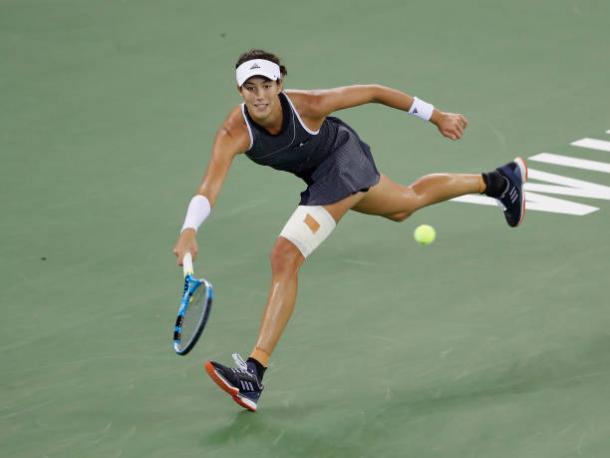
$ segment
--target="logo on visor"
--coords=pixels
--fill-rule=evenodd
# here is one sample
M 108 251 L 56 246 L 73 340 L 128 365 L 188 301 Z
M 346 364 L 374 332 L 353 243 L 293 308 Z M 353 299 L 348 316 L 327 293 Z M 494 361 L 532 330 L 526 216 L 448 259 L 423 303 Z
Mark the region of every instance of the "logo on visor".
M 254 69 L 258 69 L 261 67 L 256 63 L 254 63 L 250 68 L 250 70 Z

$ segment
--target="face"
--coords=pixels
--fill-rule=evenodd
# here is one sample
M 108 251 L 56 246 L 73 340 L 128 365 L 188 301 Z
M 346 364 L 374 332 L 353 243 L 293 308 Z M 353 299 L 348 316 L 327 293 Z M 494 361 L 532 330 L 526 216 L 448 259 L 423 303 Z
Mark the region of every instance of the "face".
M 252 77 L 243 84 L 239 91 L 245 102 L 249 112 L 254 118 L 263 119 L 268 117 L 280 102 L 278 96 L 282 89 L 282 82 L 271 81 L 261 77 Z

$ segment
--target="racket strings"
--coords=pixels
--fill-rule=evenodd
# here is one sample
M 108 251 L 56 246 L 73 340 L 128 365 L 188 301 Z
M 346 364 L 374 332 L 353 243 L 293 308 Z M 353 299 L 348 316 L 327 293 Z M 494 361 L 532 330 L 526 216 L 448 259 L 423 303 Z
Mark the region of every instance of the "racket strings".
M 182 320 L 181 340 L 180 345 L 183 348 L 187 347 L 196 336 L 199 329 L 208 295 L 206 285 L 198 282 L 194 285 L 185 285 L 185 292 L 189 290 L 189 303 Z
M 184 281 L 184 286 L 181 303 L 173 332 L 174 350 L 181 355 L 185 355 L 190 352 L 198 340 L 208 319 L 212 305 L 214 294 L 213 286 L 207 280 L 197 278 L 190 274 L 187 274 Z

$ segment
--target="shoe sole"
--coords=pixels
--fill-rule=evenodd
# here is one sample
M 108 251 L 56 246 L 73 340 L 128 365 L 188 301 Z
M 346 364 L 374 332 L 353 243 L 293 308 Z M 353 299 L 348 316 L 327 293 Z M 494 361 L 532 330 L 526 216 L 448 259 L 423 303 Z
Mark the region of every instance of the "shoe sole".
M 522 210 L 521 215 L 519 221 L 515 227 L 519 226 L 522 222 L 524 218 L 526 211 L 526 202 L 525 195 L 524 186 L 523 186 L 528 179 L 528 168 L 526 163 L 524 159 L 520 157 L 516 157 L 514 161 L 518 166 L 520 170 L 521 174 L 523 178 L 521 193 L 521 206 Z
M 212 363 L 209 361 L 204 364 L 205 370 L 214 382 L 224 391 L 231 396 L 234 401 L 241 406 L 253 412 L 256 412 L 257 408 L 256 404 L 240 395 L 239 393 L 239 389 L 234 387 L 216 371 Z

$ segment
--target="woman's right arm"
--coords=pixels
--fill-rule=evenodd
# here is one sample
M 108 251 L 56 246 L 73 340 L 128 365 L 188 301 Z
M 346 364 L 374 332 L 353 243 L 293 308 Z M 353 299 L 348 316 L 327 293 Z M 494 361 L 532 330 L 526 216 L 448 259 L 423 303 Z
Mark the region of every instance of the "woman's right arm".
M 206 171 L 193 199 L 205 202 L 207 200 L 208 209 L 214 206 L 229 169 L 235 156 L 248 150 L 250 143 L 249 134 L 240 112 L 238 117 L 235 109 L 216 133 L 211 156 Z M 198 252 L 196 237 L 197 230 L 193 227 L 184 227 L 174 247 L 173 252 L 177 257 L 178 265 L 181 265 L 185 253 L 190 251 L 194 259 Z M 187 221 L 195 216 L 191 207 L 196 207 L 200 204 L 196 201 L 194 205 L 190 205 L 187 214 Z

